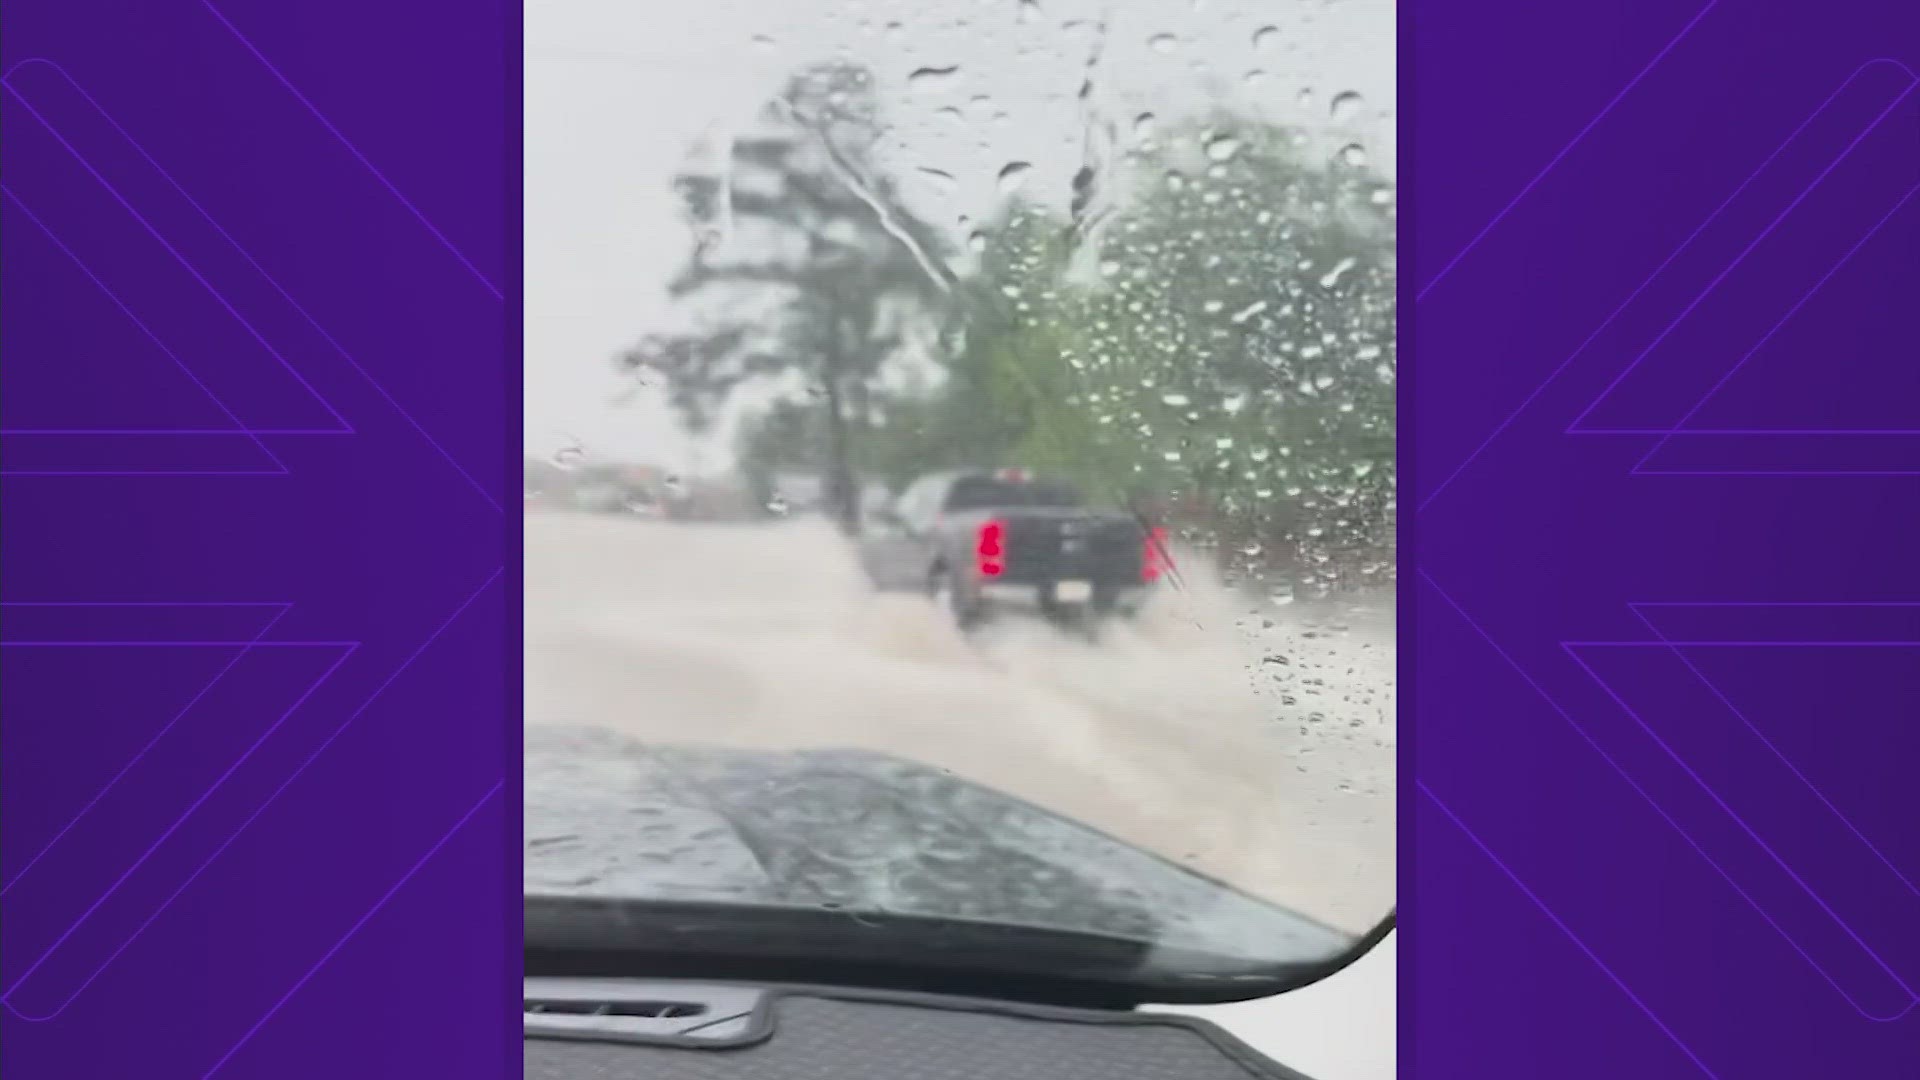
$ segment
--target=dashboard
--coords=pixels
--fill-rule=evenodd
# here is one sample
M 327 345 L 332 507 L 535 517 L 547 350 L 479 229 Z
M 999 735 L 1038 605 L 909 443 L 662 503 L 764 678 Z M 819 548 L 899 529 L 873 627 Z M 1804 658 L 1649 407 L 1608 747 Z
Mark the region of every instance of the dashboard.
M 525 1072 L 527 1080 L 1096 1080 L 1309 1080 L 1266 1057 L 1209 1020 L 1182 1014 L 1074 1009 L 915 993 L 856 991 L 814 986 L 586 978 L 527 978 Z

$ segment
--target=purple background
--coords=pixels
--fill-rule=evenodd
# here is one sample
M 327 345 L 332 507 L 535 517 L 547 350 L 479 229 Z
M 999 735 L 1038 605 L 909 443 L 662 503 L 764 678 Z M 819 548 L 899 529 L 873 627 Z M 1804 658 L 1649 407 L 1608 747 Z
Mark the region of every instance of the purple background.
M 1910 5 L 1871 2 L 1572 5 L 1500 0 L 1408 9 L 1404 62 L 1409 619 L 1403 1057 L 1414 1077 L 1910 1077 L 1920 1059 L 1920 796 L 1909 776 L 1920 745 L 1920 361 L 1906 322 L 1920 297 L 1920 17 Z M 516 1071 L 517 589 L 509 500 L 517 455 L 517 11 L 500 5 L 19 0 L 4 12 L 4 559 L 1 1068 L 10 1076 L 504 1076 Z
M 1911 324 L 1920 303 L 1920 6 L 1871 0 L 1779 5 L 1740 0 L 1575 4 L 1488 0 L 1402 7 L 1406 302 L 1402 305 L 1409 639 L 1403 850 L 1403 1060 L 1411 1077 L 1708 1078 L 1920 1077 L 1920 526 L 1920 353 Z
M 9 1077 L 277 1078 L 517 1075 L 518 861 L 517 512 L 504 514 L 518 460 L 518 7 L 494 3 L 243 0 L 20 0 L 5 6 L 0 425 L 4 491 L 3 736 L 0 1071 Z

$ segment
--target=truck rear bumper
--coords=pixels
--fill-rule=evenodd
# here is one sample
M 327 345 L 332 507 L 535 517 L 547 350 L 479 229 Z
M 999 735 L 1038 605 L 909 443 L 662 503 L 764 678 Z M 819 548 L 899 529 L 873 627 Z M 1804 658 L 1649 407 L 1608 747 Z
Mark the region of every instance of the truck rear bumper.
M 1093 587 L 1087 583 L 1051 582 L 982 582 L 976 588 L 976 599 L 984 613 L 999 610 L 1023 611 L 1046 615 L 1068 615 L 1076 613 L 1134 614 L 1146 601 L 1150 589 L 1140 585 L 1118 589 Z

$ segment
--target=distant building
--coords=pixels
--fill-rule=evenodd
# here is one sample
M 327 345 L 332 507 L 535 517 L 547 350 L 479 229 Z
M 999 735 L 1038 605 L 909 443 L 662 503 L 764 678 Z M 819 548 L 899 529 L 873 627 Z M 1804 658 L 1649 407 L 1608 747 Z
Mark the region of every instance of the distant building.
M 774 494 L 785 503 L 789 512 L 811 511 L 820 508 L 825 492 L 825 485 L 820 477 L 808 474 L 778 474 L 773 478 L 772 489 Z
M 566 509 L 610 513 L 654 514 L 660 512 L 668 500 L 671 485 L 665 472 L 654 466 L 628 463 L 596 462 L 565 468 L 553 462 L 528 457 L 525 461 L 525 508 L 530 509 Z
M 716 521 L 743 521 L 759 516 L 763 511 L 747 487 L 735 482 L 714 478 L 694 478 L 680 483 L 672 503 L 673 516 L 687 520 Z

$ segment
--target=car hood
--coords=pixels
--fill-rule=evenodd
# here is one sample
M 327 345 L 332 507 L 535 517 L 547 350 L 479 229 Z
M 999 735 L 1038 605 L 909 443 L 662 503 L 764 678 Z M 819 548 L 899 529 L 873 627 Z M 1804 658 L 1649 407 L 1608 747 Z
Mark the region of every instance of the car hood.
M 525 751 L 525 892 L 533 896 L 809 907 L 969 921 L 1098 934 L 1274 964 L 1319 962 L 1351 947 L 1354 937 L 1266 903 L 1040 808 L 936 768 L 865 751 L 842 749 L 766 751 L 642 742 L 602 729 L 528 727 Z

